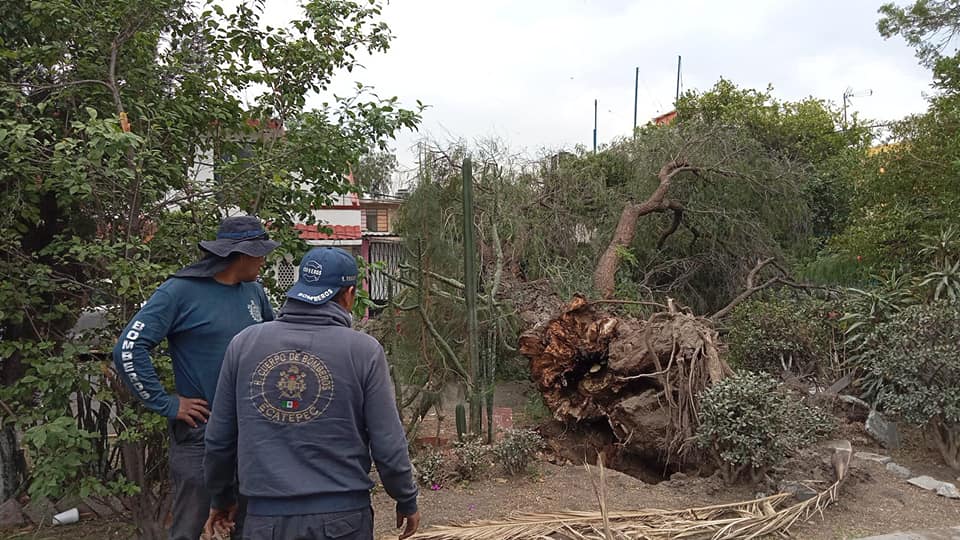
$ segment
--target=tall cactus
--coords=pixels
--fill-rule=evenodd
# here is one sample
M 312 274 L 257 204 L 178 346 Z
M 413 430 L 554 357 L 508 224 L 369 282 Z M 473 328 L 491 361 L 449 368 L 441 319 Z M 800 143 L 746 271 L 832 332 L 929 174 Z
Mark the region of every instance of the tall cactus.
M 463 403 L 458 403 L 455 408 L 455 413 L 457 436 L 459 441 L 463 442 L 465 438 L 465 434 L 467 433 L 467 426 L 466 409 Z
M 481 367 L 483 375 L 483 383 L 484 399 L 486 411 L 487 429 L 486 439 L 488 444 L 492 444 L 494 440 L 494 433 L 495 429 L 493 419 L 495 375 L 497 337 L 495 325 L 487 330 L 483 341 L 481 361 Z

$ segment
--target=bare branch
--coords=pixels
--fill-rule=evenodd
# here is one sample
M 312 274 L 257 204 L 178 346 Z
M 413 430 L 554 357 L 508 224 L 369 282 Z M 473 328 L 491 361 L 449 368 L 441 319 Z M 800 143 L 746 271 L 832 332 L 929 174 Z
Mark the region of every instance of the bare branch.
M 673 217 L 672 222 L 669 228 L 663 232 L 658 240 L 656 247 L 658 250 L 662 249 L 666 241 L 679 227 L 682 221 L 684 208 L 683 205 L 676 201 L 666 201 L 667 207 L 673 211 Z
M 835 289 L 814 284 L 802 283 L 790 279 L 788 272 L 774 258 L 770 257 L 759 261 L 748 274 L 746 282 L 747 288 L 724 307 L 709 317 L 714 322 L 727 316 L 738 305 L 757 292 L 777 285 L 781 285 L 801 290 L 822 290 L 835 294 L 839 293 Z M 759 285 L 755 284 L 757 276 L 761 270 L 769 265 L 777 270 L 779 275 L 768 279 Z

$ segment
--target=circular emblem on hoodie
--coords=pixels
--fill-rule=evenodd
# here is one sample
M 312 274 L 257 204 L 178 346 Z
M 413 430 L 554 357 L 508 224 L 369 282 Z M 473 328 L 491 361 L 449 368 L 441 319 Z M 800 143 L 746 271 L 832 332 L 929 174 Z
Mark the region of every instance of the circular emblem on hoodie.
M 317 356 L 309 352 L 288 350 L 274 353 L 262 360 L 252 374 L 250 384 L 250 395 L 256 409 L 267 420 L 277 423 L 306 423 L 322 416 L 333 397 L 333 379 L 325 363 Z

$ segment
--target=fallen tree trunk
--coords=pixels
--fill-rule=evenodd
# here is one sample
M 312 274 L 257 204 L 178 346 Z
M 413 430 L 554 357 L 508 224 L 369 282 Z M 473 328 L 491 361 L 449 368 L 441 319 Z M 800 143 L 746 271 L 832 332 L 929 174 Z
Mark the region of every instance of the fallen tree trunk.
M 520 352 L 529 359 L 532 376 L 547 405 L 557 420 L 572 422 L 605 420 L 624 450 L 642 455 L 658 456 L 663 463 L 683 464 L 689 461 L 691 447 L 687 443 L 698 426 L 698 393 L 733 372 L 719 356 L 716 333 L 709 320 L 675 310 L 672 303 L 666 311 L 656 313 L 647 320 L 610 316 L 600 312 L 583 297 L 578 296 L 547 323 L 523 334 L 520 339 Z

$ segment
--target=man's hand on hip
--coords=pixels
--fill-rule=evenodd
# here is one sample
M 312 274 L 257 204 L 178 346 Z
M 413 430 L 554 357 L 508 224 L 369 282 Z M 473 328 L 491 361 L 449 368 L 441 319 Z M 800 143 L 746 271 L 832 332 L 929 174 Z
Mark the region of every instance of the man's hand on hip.
M 399 536 L 399 540 L 402 540 L 415 534 L 418 529 L 420 521 L 420 512 L 417 512 L 411 515 L 404 515 L 398 512 L 397 515 L 397 528 L 404 526 L 404 521 L 406 525 L 403 531 Z
M 188 398 L 177 396 L 179 403 L 176 419 L 183 421 L 192 427 L 197 427 L 198 423 L 205 423 L 210 415 L 208 404 L 205 400 L 198 398 Z

